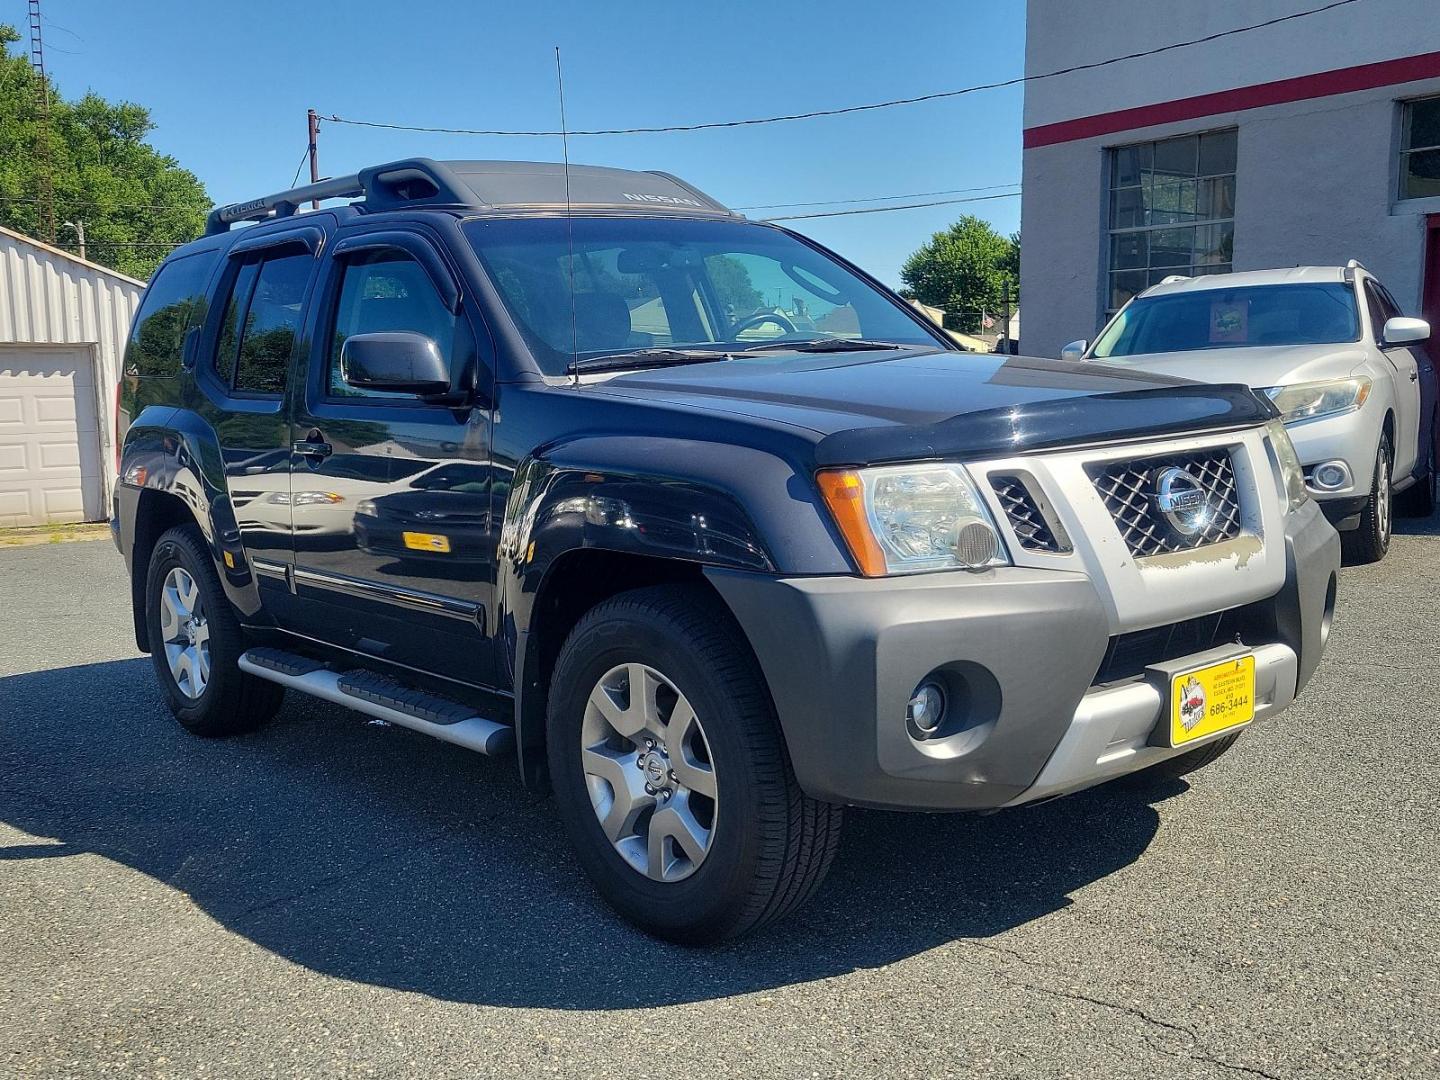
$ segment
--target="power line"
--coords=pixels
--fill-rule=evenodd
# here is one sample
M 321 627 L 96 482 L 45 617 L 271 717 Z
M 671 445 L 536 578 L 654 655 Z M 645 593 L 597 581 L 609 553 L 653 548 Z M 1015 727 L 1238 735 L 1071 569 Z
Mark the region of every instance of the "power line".
M 1355 3 L 1361 0 L 1333 0 L 1322 6 L 1187 40 L 1030 76 L 1022 76 L 995 82 L 866 104 L 738 120 L 643 127 L 577 130 L 567 132 L 571 136 L 602 136 L 673 133 L 764 125 L 871 111 L 958 97 L 983 91 L 1012 87 L 1152 56 L 1241 34 L 1320 14 Z M 416 125 L 353 119 L 331 115 L 323 118 L 333 123 L 364 127 L 438 134 L 489 136 L 559 137 L 562 132 L 545 130 L 475 129 Z
M 968 198 L 952 199 L 929 202 L 803 214 L 779 216 L 762 219 L 771 222 L 858 215 L 943 206 L 1019 197 L 1020 191 Z
M 842 198 L 804 202 L 797 202 L 774 204 L 758 204 L 734 207 L 731 209 L 742 210 L 773 209 L 845 204 L 881 202 L 907 198 L 921 198 L 933 196 L 997 190 L 1001 188 L 1019 187 L 1019 183 L 1008 183 L 965 188 L 858 198 Z

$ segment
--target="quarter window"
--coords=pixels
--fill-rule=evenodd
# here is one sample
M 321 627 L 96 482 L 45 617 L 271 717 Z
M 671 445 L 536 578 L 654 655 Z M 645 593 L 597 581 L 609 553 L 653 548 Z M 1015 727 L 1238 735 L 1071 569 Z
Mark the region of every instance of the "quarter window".
M 1403 103 L 1402 133 L 1399 169 L 1401 199 L 1440 197 L 1440 96 Z
M 170 377 L 179 373 L 186 330 L 205 322 L 205 288 L 216 259 L 215 252 L 203 252 L 177 259 L 163 265 L 148 286 L 126 348 L 125 369 L 127 374 L 151 377 Z
M 1110 315 L 1137 293 L 1171 275 L 1193 276 L 1230 272 L 1233 252 L 1236 157 L 1236 131 L 1232 129 L 1114 148 L 1110 152 L 1106 312 Z
M 332 397 L 354 397 L 415 399 L 412 394 L 359 388 L 346 384 L 339 360 L 345 339 L 358 334 L 391 331 L 409 331 L 425 335 L 435 342 L 453 369 L 460 319 L 447 308 L 423 267 L 410 255 L 397 249 L 366 253 L 345 263 L 337 306 L 328 365 L 327 390 Z

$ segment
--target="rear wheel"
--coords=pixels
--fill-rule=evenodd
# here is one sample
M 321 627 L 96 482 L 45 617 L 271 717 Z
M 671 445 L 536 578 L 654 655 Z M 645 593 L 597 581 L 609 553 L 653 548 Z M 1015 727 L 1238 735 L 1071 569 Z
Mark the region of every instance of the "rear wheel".
M 1342 543 L 1349 562 L 1356 563 L 1372 563 L 1381 560 L 1388 550 L 1393 528 L 1393 507 L 1391 466 L 1392 452 L 1389 437 L 1383 436 L 1377 451 L 1370 495 L 1362 512 L 1359 526 L 1353 531 L 1342 534 Z
M 558 808 L 578 857 L 603 897 L 628 920 L 658 936 L 690 944 L 706 944 L 748 932 L 789 912 L 811 895 L 827 871 L 838 843 L 841 810 L 806 797 L 796 782 L 763 677 L 729 613 L 703 588 L 657 587 L 625 593 L 599 605 L 580 620 L 563 647 L 553 675 L 547 729 L 549 762 Z
M 177 527 L 165 532 L 156 543 L 146 578 L 146 616 L 152 660 L 171 712 L 181 724 L 196 735 L 219 736 L 254 730 L 273 716 L 283 700 L 284 688 L 248 674 L 237 666 L 244 649 L 243 634 L 206 549 L 193 527 Z

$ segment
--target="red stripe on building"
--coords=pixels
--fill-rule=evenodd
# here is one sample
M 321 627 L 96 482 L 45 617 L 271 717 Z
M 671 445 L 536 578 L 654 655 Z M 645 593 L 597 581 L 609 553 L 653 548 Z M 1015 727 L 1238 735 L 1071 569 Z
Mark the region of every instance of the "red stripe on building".
M 1023 144 L 1027 149 L 1180 121 L 1440 77 L 1440 51 L 1355 66 L 1064 121 L 1025 129 Z

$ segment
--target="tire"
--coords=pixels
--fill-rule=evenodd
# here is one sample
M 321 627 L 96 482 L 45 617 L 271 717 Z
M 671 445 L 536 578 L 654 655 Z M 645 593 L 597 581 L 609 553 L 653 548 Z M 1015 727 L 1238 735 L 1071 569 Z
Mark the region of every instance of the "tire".
M 560 650 L 551 685 L 547 721 L 548 761 L 560 816 L 577 856 L 603 898 L 626 919 L 658 937 L 690 945 L 710 944 L 755 930 L 800 906 L 824 879 L 839 843 L 842 809 L 807 797 L 797 784 L 764 680 L 745 639 L 727 609 L 704 587 L 664 586 L 626 592 L 596 606 L 579 621 Z M 629 688 L 637 682 L 648 689 L 638 700 Z M 646 728 L 636 726 L 648 708 L 654 713 Z M 652 795 L 641 786 L 653 779 L 659 784 Z
M 1237 732 L 1210 743 L 1169 759 L 1151 767 L 1148 771 L 1154 775 L 1175 778 L 1179 778 L 1205 768 L 1231 749 L 1239 738 L 1241 733 Z
M 153 550 L 146 581 L 146 617 L 152 660 L 172 715 L 190 732 L 210 738 L 255 730 L 279 711 L 285 688 L 246 673 L 237 666 L 245 647 L 241 628 L 223 590 L 211 558 L 195 528 L 182 526 L 170 529 L 159 538 Z M 187 613 L 195 616 L 193 621 L 182 617 Z
M 1348 562 L 1356 564 L 1374 563 L 1383 558 L 1389 548 L 1393 527 L 1393 514 L 1394 502 L 1391 487 L 1391 465 L 1393 457 L 1389 436 L 1382 436 L 1376 457 L 1370 495 L 1363 509 L 1358 527 L 1353 531 L 1342 534 L 1342 545 Z
M 1436 455 L 1433 439 L 1427 450 L 1425 471 L 1414 484 L 1396 497 L 1396 510 L 1405 516 L 1415 518 L 1429 518 L 1436 510 Z

